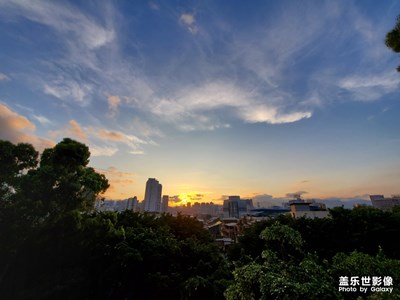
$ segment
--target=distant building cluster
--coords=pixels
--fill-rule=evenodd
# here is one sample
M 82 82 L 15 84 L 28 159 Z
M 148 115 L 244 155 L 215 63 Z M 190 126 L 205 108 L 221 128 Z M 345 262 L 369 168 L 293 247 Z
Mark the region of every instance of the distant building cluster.
M 254 208 L 252 199 L 243 199 L 239 196 L 235 195 L 229 197 L 223 201 L 223 205 L 218 205 L 211 202 L 207 203 L 203 202 L 187 203 L 185 205 L 169 207 L 169 195 L 162 195 L 162 186 L 158 180 L 154 178 L 149 178 L 146 183 L 144 201 L 138 202 L 137 197 L 116 201 L 106 200 L 97 202 L 95 208 L 99 211 L 118 211 L 131 210 L 136 212 L 159 213 L 170 213 L 174 215 L 180 213 L 192 216 L 201 221 L 214 238 L 217 245 L 224 249 L 237 242 L 237 238 L 242 234 L 243 229 L 257 221 L 274 218 L 282 214 L 289 214 L 294 218 L 324 218 L 329 217 L 329 212 L 326 208 L 325 204 L 316 202 L 315 200 L 305 200 L 301 199 L 300 195 L 294 195 L 294 199 L 282 204 L 282 206 L 260 207 Z M 400 195 L 394 195 L 390 198 L 386 198 L 382 195 L 371 195 L 370 197 L 373 207 L 386 210 L 400 204 Z
M 167 213 L 169 208 L 169 196 L 164 194 L 161 198 L 162 192 L 162 186 L 159 181 L 154 178 L 149 178 L 146 183 L 145 194 L 145 199 L 141 202 L 138 201 L 136 196 L 128 199 L 120 200 L 100 200 L 96 201 L 95 206 L 95 211 L 114 211 L 121 212 L 125 210 L 131 210 L 137 212 L 162 213 Z
M 253 207 L 253 203 L 252 199 L 241 199 L 240 196 L 229 196 L 227 200 L 224 200 L 223 205 L 223 209 L 224 217 L 231 217 L 239 219 L 244 216 L 248 214 Z
M 399 206 L 400 204 L 400 195 L 392 195 L 392 197 L 387 197 L 389 198 L 384 197 L 384 195 L 370 195 L 370 199 L 372 203 L 373 207 L 380 209 L 386 210 L 391 209 L 395 206 Z
M 306 201 L 302 199 L 299 198 L 294 200 L 289 201 L 290 213 L 293 218 L 302 218 L 302 217 L 315 219 L 313 218 L 324 218 L 328 217 L 329 212 L 326 208 L 326 205 L 322 203 L 318 203 L 313 200 Z
M 95 207 L 96 211 L 118 211 L 131 210 L 136 212 L 159 213 L 170 213 L 175 214 L 180 213 L 196 217 L 201 220 L 206 220 L 217 217 L 221 219 L 235 219 L 239 220 L 245 217 L 249 217 L 253 220 L 259 220 L 273 218 L 281 214 L 285 214 L 289 213 L 295 218 L 305 217 L 310 218 L 318 218 L 327 217 L 328 213 L 324 204 L 302 200 L 298 194 L 297 198 L 286 203 L 281 206 L 275 206 L 264 208 L 254 208 L 252 199 L 243 199 L 237 195 L 230 196 L 223 201 L 223 205 L 218 205 L 213 203 L 197 202 L 193 203 L 189 202 L 185 205 L 179 206 L 169 207 L 169 195 L 162 195 L 162 184 L 155 178 L 149 178 L 146 183 L 144 200 L 139 202 L 136 196 L 128 199 L 115 201 L 111 200 L 97 201 Z
M 128 199 L 115 201 L 111 200 L 102 200 L 96 202 L 95 207 L 96 211 L 114 211 L 121 212 L 127 210 L 157 214 L 162 213 L 170 213 L 174 215 L 180 213 L 192 216 L 196 218 L 203 223 L 205 228 L 213 235 L 217 244 L 224 248 L 236 242 L 239 235 L 242 234 L 244 228 L 256 222 L 261 220 L 274 218 L 283 214 L 288 214 L 295 218 L 324 218 L 329 217 L 329 212 L 324 203 L 320 203 L 313 200 L 305 200 L 301 199 L 300 195 L 294 195 L 294 199 L 282 204 L 282 206 L 259 207 L 254 208 L 252 199 L 243 199 L 239 196 L 235 195 L 229 197 L 223 201 L 223 205 L 218 205 L 213 203 L 197 202 L 193 203 L 189 202 L 184 205 L 169 207 L 169 195 L 162 195 L 162 186 L 158 180 L 154 178 L 149 178 L 146 183 L 144 200 L 140 203 L 136 196 Z M 370 195 L 370 199 L 372 203 L 373 207 L 385 210 L 390 209 L 397 205 L 400 205 L 400 195 L 395 195 L 387 198 L 382 195 Z
M 122 200 L 114 201 L 116 200 L 102 200 L 96 201 L 95 206 L 95 210 L 98 211 L 114 211 L 121 212 L 126 210 L 139 211 L 139 203 L 136 196 L 135 197 Z
M 188 202 L 187 204 L 182 206 L 172 207 L 169 208 L 169 212 L 173 213 L 174 214 L 181 213 L 187 215 L 197 216 L 200 219 L 205 219 L 218 216 L 218 217 L 222 216 L 222 206 L 220 205 L 215 204 L 212 202 L 203 202 L 199 203 L 199 202 L 192 203 Z

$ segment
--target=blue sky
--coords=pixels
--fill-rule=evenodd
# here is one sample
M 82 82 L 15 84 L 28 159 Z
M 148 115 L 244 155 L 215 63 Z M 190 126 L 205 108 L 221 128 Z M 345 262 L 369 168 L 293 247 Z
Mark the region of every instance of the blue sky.
M 142 200 L 147 177 L 156 177 L 163 185 L 163 193 L 207 201 L 217 201 L 227 195 L 237 194 L 246 197 L 285 197 L 287 193 L 306 192 L 307 197 L 323 198 L 330 197 L 353 198 L 373 194 L 391 194 L 400 192 L 400 109 L 399 94 L 400 74 L 395 70 L 400 58 L 384 46 L 385 34 L 393 28 L 400 9 L 399 1 L 148 1 L 46 1 L 0 0 L 0 138 L 18 142 L 31 142 L 39 149 L 51 146 L 67 136 L 88 144 L 92 154 L 91 165 L 108 177 L 111 183 L 107 198 L 122 199 L 136 195 Z

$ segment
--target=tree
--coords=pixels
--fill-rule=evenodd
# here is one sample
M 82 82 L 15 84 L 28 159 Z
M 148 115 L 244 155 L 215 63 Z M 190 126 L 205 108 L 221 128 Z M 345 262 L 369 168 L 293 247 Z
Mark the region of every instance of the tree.
M 90 213 L 68 212 L 54 222 L 45 225 L 27 240 L 0 287 L 0 295 L 5 299 L 166 299 L 222 299 L 229 273 L 225 261 L 211 240 L 196 237 L 199 230 L 198 226 L 187 218 L 181 218 L 177 221 L 185 225 L 184 234 L 179 231 L 184 227 L 176 228 L 171 216 L 157 218 L 153 215 L 136 213 L 127 210 L 121 213 L 112 212 Z M 208 231 L 203 228 L 201 235 L 206 235 Z
M 65 138 L 53 148 L 45 149 L 41 157 L 40 165 L 38 168 L 30 170 L 23 179 L 19 196 L 19 200 L 27 206 L 31 212 L 35 212 L 35 216 L 41 218 L 53 217 L 76 209 L 82 211 L 88 211 L 93 209 L 96 196 L 100 193 L 105 192 L 109 185 L 107 180 L 103 174 L 99 174 L 92 168 L 87 166 L 89 162 L 90 153 L 88 147 L 81 143 L 68 138 Z
M 31 144 L 21 143 L 15 145 L 8 141 L 0 140 L 0 197 L 1 205 L 5 205 L 12 195 L 19 190 L 19 185 L 22 177 L 26 171 L 36 167 L 38 163 L 38 153 Z
M 394 27 L 391 31 L 387 33 L 385 41 L 385 43 L 387 47 L 392 49 L 394 52 L 399 53 L 400 53 L 400 16 L 398 16 L 396 20 L 396 23 Z M 396 70 L 400 72 L 400 66 L 398 66 Z
M 89 162 L 90 153 L 87 146 L 71 139 L 66 138 L 53 148 L 45 149 L 41 157 L 40 163 L 38 166 L 38 153 L 31 144 L 19 144 L 15 145 L 7 141 L 0 141 L 0 274 L 0 286 L 10 270 L 11 266 L 18 260 L 19 254 L 27 245 L 27 241 L 36 235 L 38 231 L 68 214 L 75 211 L 83 212 L 93 210 L 96 196 L 108 188 L 108 182 L 104 175 L 98 173 L 92 168 L 87 166 Z
M 234 283 L 226 290 L 225 295 L 228 300 L 278 299 L 342 299 L 336 288 L 333 279 L 326 270 L 326 266 L 319 264 L 316 256 L 308 254 L 304 255 L 302 249 L 303 242 L 300 233 L 286 225 L 282 225 L 276 222 L 271 226 L 266 228 L 261 232 L 260 236 L 266 243 L 266 248 L 263 252 L 261 262 L 253 261 L 245 265 L 236 267 L 234 274 Z
M 333 257 L 331 265 L 329 268 L 329 272 L 333 278 L 337 280 L 341 277 L 346 276 L 350 277 L 353 276 L 358 276 L 359 280 L 362 277 L 367 277 L 371 278 L 372 276 L 382 278 L 389 277 L 392 279 L 393 289 L 392 293 L 385 293 L 371 292 L 370 288 L 367 292 L 359 293 L 361 292 L 353 293 L 343 293 L 344 299 L 354 299 L 358 296 L 367 299 L 400 299 L 400 286 L 399 282 L 400 278 L 400 261 L 395 259 L 390 259 L 385 256 L 381 248 L 380 251 L 374 256 L 366 254 L 361 252 L 355 251 L 349 254 L 342 253 L 338 253 Z
M 264 258 L 265 257 L 271 254 L 273 254 L 275 258 L 277 256 L 281 260 L 287 260 L 295 258 L 302 257 L 302 252 L 303 240 L 300 233 L 287 225 L 283 225 L 277 222 L 272 225 L 261 232 L 260 237 L 265 241 L 267 246 L 267 250 L 264 250 L 262 254 Z
M 38 161 L 38 153 L 31 144 L 21 143 L 15 145 L 8 141 L 0 140 L 0 259 L 3 258 L 7 261 L 8 255 L 13 252 L 18 244 L 20 244 L 23 239 L 31 228 L 31 224 L 21 217 L 19 206 L 15 198 L 21 193 L 22 182 L 28 171 L 37 167 Z M 0 263 L 0 282 L 3 275 Z

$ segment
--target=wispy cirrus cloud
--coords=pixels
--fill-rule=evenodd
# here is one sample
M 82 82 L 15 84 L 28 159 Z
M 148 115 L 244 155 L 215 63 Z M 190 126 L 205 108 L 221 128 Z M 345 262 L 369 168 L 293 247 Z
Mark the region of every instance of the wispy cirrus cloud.
M 110 157 L 115 155 L 119 150 L 116 146 L 104 145 L 91 144 L 90 147 L 90 151 L 91 155 L 97 157 L 97 156 L 101 156 Z
M 398 73 L 394 71 L 390 71 L 386 70 L 386 72 L 378 74 L 374 74 L 354 75 L 346 77 L 338 81 L 338 86 L 348 92 L 352 97 L 354 99 L 362 101 L 371 101 L 379 99 L 383 96 L 387 94 L 391 93 L 399 89 L 399 82 Z
M 14 0 L 10 1 L 2 1 L 0 4 L 6 12 L 14 14 L 18 16 L 22 16 L 34 22 L 49 26 L 64 35 L 67 35 L 79 41 L 81 44 L 90 49 L 101 47 L 112 41 L 115 37 L 115 33 L 113 29 L 104 27 L 98 22 L 92 18 L 89 17 L 74 7 L 65 3 L 62 4 L 51 1 L 45 1 L 35 2 L 23 0 Z
M 123 55 L 121 38 L 136 40 L 134 36 L 130 36 L 115 24 L 116 9 L 111 4 L 106 7 L 100 6 L 96 13 L 89 13 L 64 3 L 46 1 L 32 3 L 28 1 L 17 0 L 0 4 L 8 12 L 15 16 L 21 16 L 40 24 L 57 33 L 56 41 L 65 47 L 56 56 L 48 58 L 44 65 L 48 67 L 49 74 L 43 74 L 42 86 L 43 92 L 66 102 L 71 101 L 83 107 L 103 107 L 110 119 L 121 116 L 124 109 L 132 107 L 133 117 L 147 123 L 153 132 L 162 131 L 166 123 L 184 131 L 197 130 L 212 130 L 229 127 L 232 122 L 279 124 L 295 122 L 312 117 L 314 110 L 319 109 L 328 98 L 332 99 L 331 90 L 339 86 L 350 93 L 356 101 L 364 97 L 376 99 L 385 93 L 395 90 L 392 79 L 388 78 L 378 83 L 378 78 L 370 78 L 370 85 L 375 81 L 376 85 L 369 90 L 359 79 L 362 74 L 356 73 L 343 78 L 343 67 L 328 63 L 335 53 L 331 51 L 338 44 L 356 40 L 356 46 L 339 55 L 350 55 L 364 44 L 372 49 L 377 37 L 373 32 L 374 25 L 351 6 L 327 2 L 316 5 L 290 6 L 282 14 L 243 28 L 233 25 L 219 26 L 223 20 L 206 15 L 207 11 L 178 13 L 174 14 L 174 21 L 185 27 L 192 33 L 197 33 L 200 27 L 202 33 L 182 42 L 186 51 L 174 58 L 168 57 L 157 68 L 149 67 L 152 57 L 147 57 L 139 45 L 129 60 Z M 154 2 L 149 2 L 150 9 L 157 10 L 161 8 Z M 338 24 L 338 20 L 344 16 L 346 20 L 345 25 Z M 306 72 L 298 73 L 303 65 L 307 64 Z M 356 31 L 348 31 L 349 23 Z M 324 76 L 328 69 L 330 73 L 329 78 Z M 102 21 L 102 16 L 106 16 L 108 21 Z M 319 17 L 323 11 L 325 18 Z
M 152 141 L 150 140 L 147 141 L 139 138 L 133 135 L 129 135 L 118 131 L 112 131 L 101 128 L 94 128 L 90 127 L 88 130 L 92 135 L 101 140 L 108 142 L 120 143 L 124 144 L 129 147 L 129 153 L 134 154 L 145 154 L 141 146 L 148 144 L 152 144 Z
M 47 125 L 52 125 L 50 124 L 54 123 L 47 118 L 45 116 L 33 114 L 33 118 L 37 121 L 42 125 L 46 126 Z
M 168 121 L 177 123 L 182 129 L 214 129 L 224 127 L 229 127 L 229 124 L 224 116 L 212 115 L 213 111 L 225 109 L 225 115 L 231 110 L 231 117 L 238 118 L 249 123 L 254 123 L 263 122 L 273 124 L 288 123 L 311 117 L 312 111 L 301 111 L 287 112 L 276 99 L 278 95 L 271 96 L 270 101 L 263 99 L 264 96 L 260 94 L 255 90 L 247 90 L 229 82 L 211 82 L 199 87 L 194 87 L 181 90 L 177 96 L 171 99 L 161 99 L 155 103 L 151 103 L 149 108 L 154 114 L 158 115 Z M 191 123 L 192 127 L 181 127 Z
M 67 136 L 88 144 L 89 147 L 93 156 L 112 156 L 118 152 L 120 148 L 119 146 L 122 144 L 128 147 L 128 153 L 135 154 L 144 154 L 144 150 L 142 149 L 142 145 L 153 144 L 151 140 L 144 140 L 133 135 L 129 135 L 119 131 L 114 131 L 103 128 L 90 126 L 82 126 L 75 120 L 70 120 L 66 127 L 58 130 L 49 131 L 48 134 L 53 138 L 61 138 Z
M 103 18 L 86 13 L 75 6 L 65 3 L 46 1 L 34 2 L 22 0 L 0 1 L 1 14 L 5 14 L 8 18 L 12 17 L 16 18 L 21 17 L 45 26 L 48 30 L 54 34 L 53 43 L 62 47 L 56 58 L 50 54 L 47 58 L 42 59 L 41 64 L 48 69 L 44 72 L 37 70 L 36 81 L 41 84 L 44 93 L 68 102 L 76 102 L 85 107 L 91 102 L 97 86 L 94 82 L 101 74 L 99 55 L 103 52 L 103 48 L 112 44 L 117 36 L 111 22 L 103 22 L 103 20 L 113 18 Z M 112 14 L 111 10 L 98 5 L 98 13 Z M 90 80 L 85 80 L 86 72 L 91 72 Z
M 77 102 L 83 106 L 87 106 L 90 103 L 92 94 L 94 89 L 94 85 L 88 84 L 71 79 L 66 79 L 64 80 L 55 80 L 50 83 L 44 83 L 44 93 L 55 97 L 62 100 L 71 100 Z
M 67 43 L 67 47 L 61 59 L 57 56 L 57 62 L 52 58 L 45 64 L 49 67 L 50 75 L 46 74 L 42 83 L 44 93 L 65 101 L 73 101 L 82 106 L 89 106 L 97 95 L 102 93 L 111 94 L 104 87 L 117 91 L 107 98 L 108 116 L 112 118 L 118 114 L 120 108 L 125 106 L 134 108 L 156 126 L 163 126 L 161 122 L 166 122 L 182 130 L 210 130 L 229 127 L 232 120 L 239 120 L 250 123 L 263 122 L 273 124 L 292 122 L 311 117 L 311 109 L 293 106 L 293 96 L 285 97 L 278 103 L 277 94 L 283 95 L 280 91 L 267 91 L 259 85 L 261 79 L 266 79 L 267 70 L 277 76 L 279 67 L 269 61 L 284 61 L 291 54 L 284 47 L 278 53 L 280 58 L 267 58 L 273 50 L 268 42 L 259 43 L 263 38 L 263 31 L 251 42 L 240 41 L 241 46 L 246 44 L 250 46 L 238 51 L 235 40 L 236 36 L 231 37 L 232 42 L 219 49 L 211 49 L 220 57 L 226 57 L 218 64 L 206 57 L 209 45 L 196 42 L 189 64 L 181 66 L 187 69 L 197 69 L 199 76 L 194 80 L 189 75 L 185 82 L 173 82 L 168 73 L 162 75 L 163 85 L 169 87 L 167 91 L 151 79 L 139 65 L 125 60 L 119 50 L 117 37 L 119 33 L 115 30 L 110 22 L 105 25 L 95 17 L 76 10 L 74 6 L 51 2 L 30 3 L 22 1 L 11 1 L 11 5 L 2 5 L 17 15 L 23 16 L 34 22 L 42 24 L 59 33 L 61 43 Z M 194 13 L 181 13 L 178 21 L 194 34 L 198 31 L 198 23 Z M 225 70 L 236 64 L 232 61 L 238 63 L 233 71 L 238 74 L 243 66 L 257 77 L 242 82 L 242 78 L 232 78 Z M 112 60 L 102 63 L 99 58 L 103 54 L 112 55 Z M 304 42 L 305 34 L 302 40 L 295 33 L 296 41 L 293 46 Z M 178 73 L 182 71 L 178 60 L 174 67 Z M 220 111 L 225 108 L 231 110 L 227 117 Z M 275 88 L 279 82 L 270 85 Z M 119 95 L 126 95 L 123 101 Z M 260 56 L 262 52 L 269 55 Z
M 116 116 L 118 113 L 118 108 L 121 102 L 120 97 L 114 95 L 112 96 L 108 96 L 107 99 L 109 110 L 108 116 L 112 118 Z

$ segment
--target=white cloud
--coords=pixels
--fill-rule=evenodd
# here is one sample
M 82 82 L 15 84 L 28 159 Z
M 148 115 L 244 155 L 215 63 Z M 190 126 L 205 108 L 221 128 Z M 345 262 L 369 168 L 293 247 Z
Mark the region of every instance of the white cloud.
M 191 14 L 183 14 L 180 16 L 180 20 L 184 23 L 188 25 L 192 25 L 195 21 L 195 19 L 193 15 Z
M 144 154 L 144 151 L 142 150 L 134 150 L 127 152 L 134 155 L 140 155 Z
M 63 34 L 70 35 L 78 40 L 90 49 L 94 49 L 103 46 L 112 41 L 115 37 L 115 33 L 113 29 L 102 26 L 92 19 L 87 16 L 77 9 L 69 5 L 57 3 L 53 1 L 44 1 L 14 0 L 0 3 L 2 6 L 9 9 L 17 15 L 21 15 L 35 22 L 49 26 Z
M 39 123 L 43 125 L 48 125 L 53 123 L 50 120 L 43 116 L 39 115 L 33 115 L 33 118 L 39 122 Z
M 83 106 L 89 106 L 93 100 L 100 98 L 104 101 L 96 103 L 108 107 L 108 116 L 125 116 L 125 108 L 131 109 L 133 119 L 146 119 L 146 136 L 152 135 L 163 136 L 162 129 L 166 122 L 182 130 L 213 130 L 227 127 L 236 120 L 249 123 L 262 122 L 272 124 L 289 123 L 312 117 L 313 108 L 323 106 L 324 89 L 331 91 L 338 86 L 354 95 L 356 99 L 377 99 L 381 95 L 396 90 L 394 77 L 381 78 L 370 76 L 366 84 L 358 73 L 340 80 L 336 67 L 323 60 L 306 66 L 313 70 L 301 74 L 296 68 L 302 61 L 323 55 L 331 55 L 331 50 L 323 47 L 350 40 L 354 35 L 348 34 L 348 24 L 352 24 L 358 34 L 356 38 L 372 44 L 377 36 L 371 32 L 374 26 L 360 15 L 352 21 L 352 12 L 345 14 L 345 5 L 328 2 L 317 5 L 291 6 L 275 18 L 267 19 L 253 27 L 225 29 L 213 25 L 220 24 L 220 20 L 211 20 L 209 27 L 204 24 L 201 28 L 204 34 L 196 36 L 188 50 L 155 70 L 149 67 L 151 59 L 139 49 L 132 60 L 126 58 L 121 51 L 117 32 L 113 23 L 113 18 L 100 18 L 114 12 L 105 12 L 100 8 L 96 16 L 86 14 L 75 7 L 64 3 L 47 1 L 36 2 L 17 0 L 0 3 L 0 5 L 35 22 L 46 25 L 60 34 L 60 41 L 66 45 L 64 56 L 49 63 L 51 74 L 44 76 L 42 87 L 45 93 L 64 100 L 72 100 Z M 195 13 L 184 13 L 173 17 L 175 21 L 195 34 L 199 29 Z M 142 150 L 133 147 L 144 144 L 125 135 L 124 141 L 134 152 Z M 330 82 L 316 81 L 328 68 L 331 73 Z M 154 2 L 147 2 L 151 9 L 159 9 L 159 5 Z M 345 20 L 344 25 L 336 24 L 340 17 Z M 297 86 L 301 86 L 306 92 L 297 92 Z M 145 143 L 153 143 L 150 139 L 143 138 Z M 105 102 L 104 95 L 111 95 Z
M 56 80 L 51 83 L 45 83 L 43 87 L 44 93 L 55 97 L 62 100 L 71 100 L 76 102 L 83 106 L 89 105 L 94 88 L 94 87 L 88 83 L 65 79 L 66 80 Z
M 285 105 L 285 101 L 291 102 L 291 95 L 263 95 L 256 90 L 247 90 L 231 83 L 219 82 L 212 82 L 199 87 L 185 88 L 178 92 L 177 96 L 171 99 L 162 99 L 155 103 L 149 103 L 148 109 L 153 113 L 162 117 L 167 121 L 177 124 L 177 127 L 185 131 L 189 131 L 198 129 L 203 130 L 211 130 L 229 127 L 229 123 L 222 121 L 228 117 L 226 116 L 231 110 L 231 117 L 238 117 L 244 121 L 250 123 L 263 122 L 273 124 L 288 123 L 311 117 L 312 113 L 309 111 L 297 110 L 287 113 L 279 107 Z M 225 111 L 225 116 L 219 115 L 215 112 L 222 109 Z
M 132 152 L 143 153 L 143 150 L 141 149 L 141 145 L 145 145 L 151 143 L 148 141 L 146 141 L 138 137 L 133 135 L 129 135 L 119 131 L 112 131 L 102 128 L 95 128 L 91 127 L 86 130 L 91 134 L 91 136 L 103 141 L 115 144 L 121 143 L 126 145 L 130 148 L 129 152 L 132 153 Z
M 302 111 L 298 112 L 286 113 L 278 113 L 277 109 L 273 107 L 263 106 L 248 106 L 243 112 L 243 116 L 246 121 L 250 123 L 261 123 L 263 122 L 273 124 L 277 124 L 290 123 L 298 121 L 302 119 L 306 119 L 311 117 L 312 113 L 307 111 L 303 112 Z
M 112 118 L 116 116 L 118 113 L 118 108 L 121 102 L 120 98 L 119 97 L 114 95 L 115 96 L 110 96 L 107 98 L 109 109 L 109 111 L 108 116 Z
M 97 80 L 103 76 L 104 68 L 101 64 L 105 61 L 99 59 L 99 55 L 105 51 L 105 49 L 114 47 L 116 33 L 113 27 L 113 10 L 106 3 L 98 4 L 95 14 L 88 14 L 74 6 L 65 2 L 14 0 L 0 2 L 0 11 L 8 17 L 23 17 L 33 22 L 44 25 L 54 34 L 54 48 L 59 47 L 58 57 L 49 56 L 41 61 L 41 67 L 48 67 L 44 70 L 37 68 L 34 81 L 40 81 L 45 93 L 65 101 L 74 100 L 84 107 L 92 101 L 93 96 L 98 90 L 93 87 L 102 84 Z
M 0 81 L 10 80 L 9 79 L 9 77 L 3 73 L 0 73 Z
M 118 152 L 118 148 L 117 147 L 109 146 L 100 146 L 93 144 L 90 146 L 90 150 L 91 156 L 97 157 L 100 156 L 107 156 L 109 157 L 114 155 Z
M 358 74 L 346 77 L 338 81 L 338 86 L 341 88 L 349 92 L 355 100 L 366 101 L 371 101 L 380 99 L 383 95 L 394 92 L 394 91 L 399 89 L 398 73 L 389 71 L 376 75 L 358 75 Z
M 145 140 L 133 135 L 126 134 L 120 131 L 114 131 L 99 127 L 87 126 L 89 127 L 82 126 L 75 120 L 70 120 L 67 126 L 58 130 L 49 131 L 48 135 L 54 138 L 67 136 L 74 138 L 83 142 L 87 143 L 89 147 L 95 156 L 112 156 L 119 150 L 121 145 L 124 145 L 128 147 L 128 153 L 139 154 L 145 153 L 141 145 L 154 144 L 150 139 Z
M 181 22 L 186 25 L 187 29 L 193 34 L 195 34 L 197 33 L 199 29 L 197 25 L 196 24 L 195 17 L 193 14 L 185 13 L 183 15 L 182 13 L 179 19 L 180 21 Z

